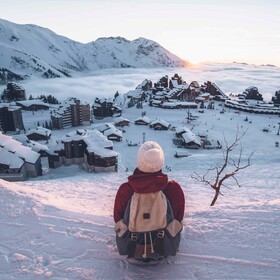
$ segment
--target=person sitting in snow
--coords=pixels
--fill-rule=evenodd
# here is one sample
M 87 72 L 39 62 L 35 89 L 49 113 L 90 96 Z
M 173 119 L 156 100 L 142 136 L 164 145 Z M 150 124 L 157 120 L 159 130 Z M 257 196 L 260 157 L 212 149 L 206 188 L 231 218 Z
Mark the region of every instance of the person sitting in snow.
M 114 207 L 114 220 L 116 224 L 116 237 L 118 249 L 121 255 L 128 255 L 128 257 L 141 259 L 141 257 L 150 259 L 155 257 L 165 257 L 169 255 L 176 255 L 180 241 L 180 233 L 182 229 L 182 221 L 184 216 L 185 206 L 185 198 L 181 186 L 175 181 L 169 181 L 167 175 L 161 172 L 164 165 L 164 152 L 158 143 L 149 140 L 140 146 L 137 156 L 137 167 L 132 175 L 128 177 L 128 181 L 122 184 L 119 188 L 116 195 Z M 144 237 L 137 233 L 137 229 L 132 229 L 131 223 L 136 223 L 133 227 L 137 228 L 137 223 L 142 223 L 137 217 L 137 212 L 141 212 L 141 207 L 145 201 L 151 201 L 150 196 L 157 195 L 162 198 L 167 202 L 163 202 L 165 208 L 160 206 L 160 202 L 152 202 L 156 207 L 146 205 L 145 211 L 148 212 L 147 207 L 156 209 L 156 218 L 153 220 L 151 213 L 141 213 L 140 216 L 146 224 L 146 229 L 138 229 Z M 148 224 L 155 224 L 154 220 L 162 220 L 165 219 L 166 223 L 158 227 L 164 227 L 164 230 L 158 231 Z M 144 252 L 137 255 L 137 249 L 141 238 Z M 172 239 L 169 245 L 167 238 Z M 165 228 L 167 228 L 168 233 L 167 234 Z M 131 216 L 132 211 L 134 216 Z

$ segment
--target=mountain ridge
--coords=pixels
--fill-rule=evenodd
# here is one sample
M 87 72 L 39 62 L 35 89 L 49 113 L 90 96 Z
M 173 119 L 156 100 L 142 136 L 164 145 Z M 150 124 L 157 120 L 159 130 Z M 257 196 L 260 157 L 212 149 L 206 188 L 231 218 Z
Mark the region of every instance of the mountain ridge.
M 35 76 L 49 78 L 71 76 L 76 73 L 108 68 L 149 68 L 172 67 L 182 67 L 187 65 L 187 62 L 181 59 L 154 41 L 141 37 L 130 41 L 120 36 L 114 37 L 102 37 L 86 44 L 78 42 L 57 34 L 50 29 L 32 24 L 17 24 L 0 18 L 0 70 L 13 73 L 25 77 Z

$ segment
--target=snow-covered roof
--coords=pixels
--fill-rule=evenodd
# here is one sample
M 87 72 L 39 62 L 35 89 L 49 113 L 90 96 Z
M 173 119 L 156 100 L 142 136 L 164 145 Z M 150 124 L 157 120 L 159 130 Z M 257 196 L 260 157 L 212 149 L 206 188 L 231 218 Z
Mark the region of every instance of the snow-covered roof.
M 22 108 L 19 106 L 14 105 L 6 103 L 0 103 L 0 108 L 2 108 L 7 107 L 9 111 L 12 111 L 17 110 Z
M 38 159 L 39 157 L 40 159 L 40 154 L 36 152 L 32 151 L 32 149 L 28 147 L 27 147 L 20 145 L 16 152 L 18 156 L 24 159 L 24 161 L 30 163 L 35 164 Z
M 173 96 L 173 95 L 178 93 L 182 91 L 181 89 L 177 88 L 173 88 L 173 89 L 167 92 L 164 93 L 168 96 Z
M 189 128 L 182 126 L 178 126 L 175 128 L 175 132 L 177 133 L 181 133 L 191 130 Z
M 148 117 L 144 116 L 145 117 L 140 117 L 135 120 L 135 122 L 140 121 L 142 121 L 148 124 L 149 122 L 150 124 L 150 119 Z
M 157 104 L 157 105 L 161 104 L 161 100 L 155 100 L 155 98 L 152 102 L 152 104 Z
M 124 121 L 129 122 L 130 122 L 128 119 L 121 116 L 116 118 L 115 119 L 115 123 L 119 123 Z
M 201 146 L 201 143 L 197 136 L 192 132 L 189 130 L 185 131 L 182 135 L 183 140 L 184 138 L 185 143 L 188 143 L 193 142 L 200 146 Z
M 178 101 L 174 102 L 164 102 L 162 105 L 163 108 L 173 108 L 177 106 L 180 107 L 180 106 L 184 107 L 193 106 L 191 107 L 196 106 L 197 108 L 197 103 L 193 102 L 183 101 Z
M 109 149 L 105 149 L 105 148 L 101 146 L 96 143 L 97 144 L 92 144 L 92 145 L 87 147 L 88 152 L 90 152 L 98 155 L 104 158 L 109 157 L 115 157 L 119 154 L 118 153 L 114 151 Z
M 41 144 L 35 141 L 30 140 L 27 142 L 27 146 L 31 148 L 32 150 L 36 152 L 43 151 L 47 151 L 49 150 L 48 146 Z
M 11 152 L 10 152 L 4 148 L 0 147 L 0 164 L 1 164 L 9 166 L 9 168 L 13 169 L 17 168 L 21 168 L 24 163 L 24 161 L 15 154 Z
M 145 79 L 142 83 L 137 86 L 136 89 L 141 89 L 147 85 L 147 83 L 150 83 L 152 81 Z
M 59 151 L 63 150 L 64 149 L 64 145 L 61 141 L 57 141 L 57 142 L 49 147 L 48 154 L 56 155 L 56 152 Z
M 179 104 L 176 102 L 163 102 L 162 105 L 163 108 L 173 108 L 177 106 Z
M 61 140 L 63 143 L 66 143 L 74 141 L 78 141 L 83 140 L 84 137 L 81 135 L 75 134 L 77 135 L 72 135 L 63 137 Z
M 194 99 L 200 101 L 204 101 L 205 99 L 205 98 L 201 96 L 198 96 Z
M 88 147 L 90 147 L 97 144 L 105 148 L 109 148 L 113 147 L 113 142 L 110 140 L 105 136 L 101 133 L 101 135 L 97 135 L 90 134 L 86 135 L 83 139 L 87 146 Z
M 11 137 L 6 135 L 3 135 L 0 131 L 0 146 L 6 149 L 6 150 L 16 154 L 17 156 L 21 158 L 26 162 L 34 164 L 38 159 L 40 156 L 41 155 L 36 152 L 32 151 L 32 149 L 28 147 L 24 146 L 19 142 L 15 140 Z
M 94 128 L 102 132 L 103 132 L 108 129 L 116 127 L 111 123 L 101 123 L 103 124 L 99 124 L 95 126 L 94 127 Z
M 129 97 L 132 97 L 137 98 L 141 97 L 141 96 L 143 92 L 141 89 L 135 89 L 137 90 L 132 90 L 128 91 L 126 95 Z
M 30 100 L 16 101 L 16 103 L 21 105 L 25 107 L 29 107 L 33 105 L 42 105 L 48 107 L 49 107 L 49 104 L 45 103 L 42 100 L 36 99 L 32 100 Z
M 248 102 L 242 104 L 241 101 L 242 100 L 226 100 L 225 102 L 225 106 L 228 107 L 237 109 L 249 112 L 261 113 L 268 114 L 280 114 L 280 109 L 279 107 L 269 106 L 263 106 L 249 105 Z
M 97 98 L 96 100 L 95 98 L 95 103 L 93 104 L 101 104 L 105 102 L 108 103 L 114 103 L 113 99 L 111 98 Z
M 210 95 L 210 93 L 206 92 L 199 95 L 202 97 L 209 97 Z
M 151 125 L 160 124 L 165 127 L 169 127 L 170 124 L 165 121 L 161 119 L 158 119 L 153 121 L 149 124 Z
M 63 137 L 61 140 L 62 143 L 74 141 L 78 141 L 83 140 L 87 147 L 85 148 L 90 152 L 94 152 L 94 153 L 103 157 L 112 157 L 117 155 L 118 153 L 112 150 L 108 149 L 113 147 L 113 143 L 110 139 L 109 141 L 105 135 L 104 135 L 99 131 L 95 129 L 92 129 L 88 130 L 78 130 L 71 132 L 68 133 L 67 136 Z M 65 147 L 58 148 L 58 145 L 53 146 L 48 152 L 50 154 L 54 153 L 55 150 L 60 150 L 64 148 Z M 117 133 L 121 132 L 121 131 L 115 128 L 114 132 Z M 121 136 L 122 138 L 122 133 Z
M 121 137 L 122 137 L 122 131 L 114 127 L 114 129 L 112 126 L 112 128 L 105 130 L 104 133 L 105 136 L 109 136 L 113 134 L 114 135 Z
M 51 130 L 46 128 L 40 127 L 35 128 L 37 129 L 31 129 L 28 131 L 26 133 L 27 136 L 35 133 L 40 135 L 49 137 L 51 134 Z

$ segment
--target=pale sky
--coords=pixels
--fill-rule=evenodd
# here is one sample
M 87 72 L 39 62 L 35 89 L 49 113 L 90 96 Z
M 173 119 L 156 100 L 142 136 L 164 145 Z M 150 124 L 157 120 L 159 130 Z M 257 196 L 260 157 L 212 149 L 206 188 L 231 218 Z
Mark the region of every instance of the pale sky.
M 280 66 L 280 1 L 276 0 L 172 0 L 168 1 L 160 0 L 125 0 L 119 1 L 115 0 L 0 0 L 0 18 L 22 24 L 30 23 L 48 28 L 59 34 L 82 43 L 87 43 L 95 40 L 100 37 L 120 36 L 130 40 L 142 37 L 156 41 L 164 47 L 181 58 L 194 63 L 209 61 L 214 62 L 245 62 L 255 64 L 272 64 Z

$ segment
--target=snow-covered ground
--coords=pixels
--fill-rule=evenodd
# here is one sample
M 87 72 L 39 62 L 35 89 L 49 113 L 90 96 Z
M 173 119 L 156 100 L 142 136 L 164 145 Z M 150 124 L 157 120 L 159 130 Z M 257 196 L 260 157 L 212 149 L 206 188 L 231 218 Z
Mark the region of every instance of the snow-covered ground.
M 124 129 L 123 142 L 114 142 L 114 148 L 119 154 L 119 173 L 88 173 L 77 166 L 61 167 L 54 170 L 48 168 L 44 159 L 44 176 L 22 182 L 12 183 L 0 180 L 0 279 L 128 279 L 279 279 L 280 273 L 280 147 L 275 147 L 275 142 L 280 140 L 277 134 L 280 120 L 279 116 L 254 115 L 227 109 L 221 114 L 222 107 L 216 102 L 214 110 L 205 109 L 203 114 L 194 109 L 190 112 L 199 118 L 188 124 L 186 118 L 187 110 L 165 110 L 144 105 L 143 109 L 125 109 L 122 116 L 132 121 L 141 116 L 143 110 L 151 120 L 158 118 L 162 119 L 174 126 L 181 125 L 192 128 L 194 133 L 207 132 L 209 139 L 218 140 L 224 145 L 224 136 L 230 143 L 234 139 L 238 126 L 240 132 L 248 130 L 241 142 L 245 160 L 253 150 L 252 165 L 238 174 L 240 189 L 231 180 L 223 190 L 214 208 L 209 206 L 214 195 L 213 190 L 191 178 L 194 173 L 204 174 L 207 169 L 221 163 L 223 158 L 222 150 L 188 150 L 190 157 L 174 158 L 177 149 L 173 143 L 174 131 L 155 131 L 145 126 L 136 126 L 132 124 Z M 155 266 L 147 266 L 132 264 L 117 252 L 115 241 L 114 224 L 112 215 L 115 194 L 120 184 L 124 182 L 133 171 L 139 146 L 128 146 L 126 141 L 141 144 L 143 140 L 156 140 L 164 149 L 166 158 L 166 168 L 162 171 L 180 183 L 184 191 L 186 200 L 186 209 L 180 251 L 177 256 Z M 35 117 L 30 113 L 24 113 L 23 118 L 30 126 L 46 116 L 40 112 L 35 112 Z M 65 130 L 53 131 L 51 143 L 74 128 Z M 263 127 L 269 127 L 269 132 L 263 132 Z M 238 154 L 239 150 L 234 150 L 234 156 Z M 249 121 L 244 121 L 247 116 Z

